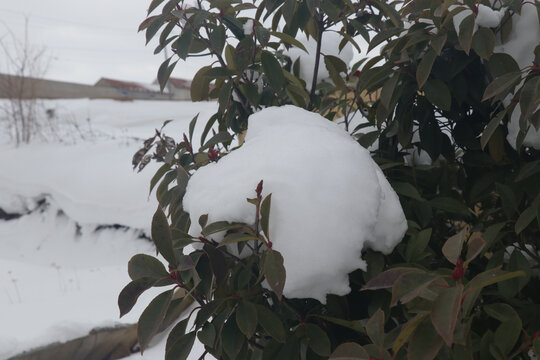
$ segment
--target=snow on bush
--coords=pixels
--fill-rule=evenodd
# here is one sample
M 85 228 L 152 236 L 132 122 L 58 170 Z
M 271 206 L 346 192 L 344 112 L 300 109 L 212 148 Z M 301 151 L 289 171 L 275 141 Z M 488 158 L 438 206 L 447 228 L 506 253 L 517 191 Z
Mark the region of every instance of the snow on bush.
M 184 199 L 184 207 L 190 214 L 192 223 L 191 234 L 200 234 L 199 217 L 208 213 L 208 222 L 222 221 L 254 223 L 254 208 L 245 199 L 254 196 L 254 190 L 260 180 L 264 180 L 264 194 L 272 193 L 272 206 L 270 214 L 270 239 L 273 243 L 273 248 L 283 254 L 287 277 L 283 295 L 292 298 L 314 298 L 324 303 L 326 294 L 344 295 L 350 291 L 347 273 L 357 269 L 366 269 L 366 263 L 361 257 L 361 251 L 367 247 L 388 254 L 402 238 L 407 227 L 405 218 L 397 196 L 368 152 L 337 125 L 317 114 L 292 106 L 266 108 L 250 117 L 249 128 L 244 145 L 218 161 L 198 170 L 190 179 Z
M 296 47 L 292 47 L 284 53 L 289 56 L 293 63 L 298 59 L 300 63 L 299 75 L 306 83 L 306 88 L 311 89 L 313 75 L 315 64 L 315 58 L 317 43 L 315 39 L 311 38 L 307 39 L 304 35 L 299 35 L 297 38 L 305 47 L 308 53 Z M 327 56 L 329 55 L 341 58 L 345 64 L 349 64 L 353 57 L 352 45 L 348 42 L 340 52 L 339 45 L 342 39 L 341 34 L 330 31 L 323 34 L 321 48 L 321 53 Z M 323 81 L 330 81 L 329 73 L 325 66 L 323 57 L 322 56 L 319 65 L 317 78 L 318 82 Z

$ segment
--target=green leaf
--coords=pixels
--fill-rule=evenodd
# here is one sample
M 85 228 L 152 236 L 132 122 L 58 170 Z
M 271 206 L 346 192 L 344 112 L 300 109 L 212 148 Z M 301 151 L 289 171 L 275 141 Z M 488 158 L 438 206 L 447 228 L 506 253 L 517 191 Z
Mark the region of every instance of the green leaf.
M 226 33 L 225 28 L 223 25 L 219 25 L 212 31 L 209 38 L 211 47 L 217 54 L 221 54 L 225 45 L 226 37 Z
M 443 48 L 447 40 L 447 34 L 445 33 L 432 38 L 430 42 L 431 47 L 434 49 L 436 54 L 440 55 Z
M 405 253 L 407 262 L 414 262 L 414 260 L 421 258 L 428 244 L 431 237 L 432 232 L 432 228 L 428 228 L 421 231 L 416 235 L 411 237 L 407 245 L 406 251 Z
M 329 316 L 321 315 L 315 315 L 315 314 L 311 316 L 317 317 L 332 323 L 338 325 L 348 328 L 360 333 L 365 334 L 366 334 L 366 331 L 360 320 L 346 320 Z
M 270 37 L 270 31 L 265 28 L 261 26 L 255 26 L 255 33 L 256 37 L 260 44 L 264 47 L 268 44 Z
M 201 234 L 204 236 L 206 236 L 223 231 L 231 230 L 240 229 L 246 225 L 239 223 L 232 223 L 225 221 L 219 221 L 207 225 L 202 229 Z
M 164 24 L 166 20 L 167 16 L 167 14 L 163 14 L 150 18 L 152 19 L 148 24 L 146 28 L 146 45 L 149 43 L 152 38 L 156 35 L 159 30 Z M 139 31 L 142 30 L 144 22 L 143 23 L 139 28 Z
M 500 112 L 494 117 L 490 121 L 486 126 L 484 129 L 480 140 L 481 144 L 482 150 L 485 149 L 485 148 L 489 141 L 491 137 L 495 132 L 495 131 L 499 126 L 499 125 L 506 114 L 508 107 L 506 109 Z
M 430 360 L 435 359 L 444 343 L 443 339 L 439 336 L 430 321 L 425 321 L 418 325 L 418 326 L 410 339 L 408 349 L 408 358 L 416 360 Z
M 499 282 L 517 277 L 522 277 L 526 276 L 525 272 L 521 271 L 509 272 L 503 271 L 498 267 L 486 271 L 481 273 L 477 275 L 466 285 L 465 289 L 465 293 L 468 294 L 474 291 Z
M 230 359 L 237 359 L 240 352 L 245 341 L 245 337 L 243 335 L 239 330 L 233 317 L 230 317 L 225 324 L 223 328 L 221 338 L 223 349 Z
M 165 360 L 186 360 L 191 352 L 196 336 L 196 331 L 191 332 L 186 334 L 175 340 L 174 342 L 167 351 L 165 355 Z
M 206 100 L 208 98 L 209 90 L 209 85 L 211 80 L 205 75 L 207 71 L 211 69 L 211 66 L 205 66 L 200 68 L 194 76 L 192 81 L 190 90 L 191 100 L 194 102 Z
M 428 80 L 425 85 L 424 88 L 425 97 L 434 105 L 438 107 L 443 110 L 449 111 L 451 107 L 451 101 L 452 99 L 450 91 L 447 85 L 441 80 L 436 79 L 434 80 Z
M 216 339 L 216 331 L 215 326 L 211 323 L 206 322 L 203 328 L 197 333 L 197 337 L 201 343 L 207 346 L 212 347 L 214 346 L 214 343 Z
M 471 47 L 475 22 L 475 18 L 474 14 L 471 14 L 466 17 L 462 21 L 459 26 L 459 34 L 458 38 L 461 46 L 468 56 Z
M 487 60 L 492 56 L 496 40 L 495 36 L 493 32 L 490 28 L 480 27 L 474 34 L 472 41 L 472 47 L 479 56 Z
M 160 91 L 163 92 L 170 77 L 172 72 L 174 69 L 178 61 L 174 62 L 173 64 L 169 66 L 169 61 L 170 63 L 171 58 L 169 58 L 164 62 L 163 62 L 158 70 L 157 78 L 160 86 Z
M 178 163 L 177 172 L 177 185 L 181 191 L 185 191 L 186 188 L 190 177 L 189 173 L 180 165 Z
M 241 233 L 233 233 L 224 237 L 224 239 L 219 243 L 218 248 L 227 245 L 235 243 L 244 242 L 253 240 L 260 241 L 260 239 L 256 236 L 251 234 Z
M 329 339 L 327 335 L 321 328 L 316 325 L 310 323 L 306 323 L 305 328 L 306 334 L 309 339 L 309 346 L 313 352 L 321 356 L 326 357 L 330 356 L 331 350 L 331 344 Z
M 261 227 L 267 239 L 270 240 L 269 233 L 269 222 L 270 214 L 271 202 L 271 198 L 272 194 L 268 194 L 264 199 L 261 204 L 260 210 L 261 222 Z
M 174 343 L 178 341 L 186 334 L 186 329 L 190 318 L 188 315 L 188 317 L 178 322 L 172 329 L 169 333 L 168 337 L 167 338 L 165 349 L 165 354 L 171 348 Z
M 177 51 L 177 55 L 182 59 L 185 60 L 187 57 L 189 52 L 193 37 L 193 31 L 190 29 L 186 27 L 176 42 L 175 47 Z
M 485 247 L 486 246 L 486 242 L 483 238 L 482 236 L 478 236 L 472 235 L 468 242 L 468 244 L 466 258 L 466 262 L 469 262 L 475 259 L 482 251 Z
M 515 224 L 515 230 L 516 234 L 520 234 L 524 229 L 528 227 L 531 222 L 536 218 L 537 209 L 537 205 L 538 204 L 534 203 L 533 204 L 526 208 L 520 215 Z
M 429 313 L 427 312 L 423 312 L 418 314 L 413 318 L 406 323 L 402 328 L 399 334 L 392 344 L 392 351 L 396 355 L 401 348 L 408 340 L 412 334 L 424 319 L 428 317 Z
M 362 287 L 362 291 L 367 290 L 376 290 L 388 288 L 394 287 L 393 286 L 399 277 L 410 272 L 421 272 L 426 273 L 422 271 L 422 270 L 410 267 L 401 267 L 397 268 L 390 269 L 379 274 L 369 281 Z
M 497 53 L 493 54 L 489 60 L 488 65 L 489 70 L 493 77 L 498 77 L 511 72 L 519 72 L 520 70 L 519 66 L 512 56 L 505 53 Z
M 540 355 L 540 337 L 538 337 L 534 340 L 533 344 L 533 348 L 534 352 L 538 358 Z
M 409 183 L 403 182 L 392 182 L 391 184 L 393 189 L 395 190 L 397 194 L 405 196 L 422 202 L 426 200 L 421 196 L 416 187 Z
M 526 119 L 529 119 L 537 108 L 540 103 L 540 76 L 536 76 L 526 81 L 521 89 L 520 98 L 519 102 L 522 116 Z
M 263 51 L 261 54 L 261 62 L 269 84 L 275 92 L 279 92 L 282 89 L 286 82 L 281 66 L 278 61 L 271 53 L 267 51 Z
M 500 94 L 507 90 L 516 84 L 521 80 L 521 72 L 513 72 L 505 74 L 496 78 L 487 86 L 485 91 L 483 95 L 482 101 L 488 100 L 490 98 Z
M 416 298 L 430 285 L 441 277 L 440 275 L 432 274 L 424 272 L 409 272 L 402 275 L 397 279 L 392 288 L 392 294 L 391 305 L 394 306 L 399 301 L 404 304 Z
M 137 329 L 138 340 L 141 350 L 141 354 L 146 348 L 150 341 L 155 335 L 160 327 L 165 317 L 168 308 L 173 296 L 174 290 L 169 290 L 162 293 L 152 300 L 145 310 L 144 310 L 139 319 Z
M 330 77 L 336 86 L 346 91 L 346 85 L 341 75 L 342 72 L 346 74 L 347 72 L 347 65 L 339 58 L 335 56 L 327 55 L 324 58 L 325 65 L 329 73 Z
M 299 41 L 293 37 L 285 33 L 273 31 L 269 34 L 278 38 L 284 43 L 288 45 L 293 45 L 301 49 L 307 53 L 309 53 L 308 52 L 304 45 Z
M 435 300 L 432 307 L 431 316 L 432 323 L 439 334 L 448 346 L 453 344 L 454 331 L 461 306 L 461 301 L 463 293 L 463 285 L 460 283 L 456 283 L 456 285 L 447 289 L 442 290 L 439 296 Z
M 257 325 L 258 321 L 257 310 L 256 306 L 252 303 L 245 301 L 241 301 L 236 311 L 236 322 L 240 330 L 248 339 L 252 337 L 255 332 Z
M 416 73 L 416 77 L 419 90 L 423 87 L 427 80 L 430 74 L 435 60 L 437 56 L 436 52 L 430 48 L 426 53 L 418 66 Z
M 152 239 L 158 252 L 171 264 L 176 265 L 176 261 L 173 249 L 172 243 L 172 239 L 170 230 L 166 215 L 159 205 L 152 219 L 152 229 L 151 227 Z
M 379 347 L 383 347 L 385 338 L 384 329 L 385 316 L 383 311 L 379 308 L 371 317 L 367 322 L 365 327 L 368 335 L 371 340 L 375 345 Z
M 382 88 L 380 96 L 381 103 L 386 109 L 391 110 L 390 107 L 391 100 L 400 77 L 398 72 L 396 72 L 392 77 L 386 81 Z
M 450 262 L 455 265 L 458 259 L 461 255 L 462 249 L 467 233 L 467 229 L 465 228 L 458 233 L 449 238 L 444 244 L 442 248 L 442 252 L 446 259 Z
M 275 340 L 281 343 L 285 343 L 286 335 L 285 329 L 281 320 L 274 312 L 265 307 L 261 305 L 254 305 L 256 306 L 258 322 L 265 331 L 269 335 Z
M 170 170 L 171 166 L 171 164 L 164 163 L 159 169 L 158 169 L 152 178 L 150 182 L 150 186 L 149 195 L 150 195 L 153 189 L 159 180 Z
M 330 356 L 329 360 L 368 360 L 371 358 L 367 352 L 363 347 L 356 343 L 348 342 L 349 343 L 344 343 L 338 346 Z
M 155 278 L 141 278 L 132 281 L 123 288 L 119 295 L 118 300 L 118 304 L 120 312 L 120 317 L 122 317 L 126 314 L 130 312 L 134 305 L 135 305 L 138 298 L 142 293 L 150 288 L 157 282 Z
M 429 202 L 432 206 L 438 209 L 449 212 L 462 215 L 470 215 L 468 208 L 461 202 L 453 198 L 445 197 L 439 197 L 431 200 Z
M 136 280 L 142 278 L 152 278 L 156 280 L 169 276 L 169 274 L 166 270 L 162 262 L 155 258 L 151 256 L 144 254 L 138 254 L 133 256 L 128 263 L 128 274 L 132 280 Z
M 286 279 L 286 271 L 283 265 L 283 258 L 281 254 L 277 251 L 270 249 L 264 253 L 264 269 L 263 269 L 265 277 L 270 287 L 274 292 L 281 301 Z
M 208 142 L 204 144 L 205 145 L 200 148 L 200 151 L 202 151 L 220 143 L 226 144 L 231 142 L 233 138 L 233 136 L 226 131 L 221 131 L 208 140 Z
M 498 349 L 506 355 L 512 350 L 522 331 L 522 322 L 519 316 L 516 312 L 510 305 L 502 303 L 497 303 L 484 306 L 484 311 L 490 316 L 500 321 L 501 323 L 495 332 L 493 340 Z
M 390 5 L 384 0 L 382 1 L 376 0 L 372 3 L 383 12 L 385 16 L 387 16 L 396 27 L 400 27 L 402 25 L 401 18 L 401 17 L 394 7 Z

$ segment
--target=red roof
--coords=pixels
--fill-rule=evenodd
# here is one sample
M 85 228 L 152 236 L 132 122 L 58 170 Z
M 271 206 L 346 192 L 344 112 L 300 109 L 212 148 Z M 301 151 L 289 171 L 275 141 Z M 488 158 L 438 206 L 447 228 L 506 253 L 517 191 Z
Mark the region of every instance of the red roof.
M 172 76 L 169 80 L 169 83 L 176 88 L 185 89 L 190 89 L 191 85 L 191 81 L 189 80 L 178 78 L 172 78 Z
M 117 80 L 108 78 L 101 78 L 98 82 L 97 84 L 104 82 L 108 83 L 111 86 L 132 91 L 153 92 L 155 92 L 151 89 L 147 88 L 140 84 L 132 82 L 126 81 Z

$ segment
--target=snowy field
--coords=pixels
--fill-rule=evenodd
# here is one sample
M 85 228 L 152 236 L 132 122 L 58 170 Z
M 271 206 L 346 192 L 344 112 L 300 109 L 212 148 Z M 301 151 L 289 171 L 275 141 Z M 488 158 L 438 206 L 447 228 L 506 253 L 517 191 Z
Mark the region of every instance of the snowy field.
M 143 139 L 150 137 L 168 119 L 176 120 L 167 125 L 165 133 L 179 139 L 193 117 L 200 112 L 200 132 L 205 122 L 215 111 L 216 103 L 165 102 L 149 101 L 122 102 L 107 100 L 53 100 L 44 102 L 43 109 L 54 109 L 56 121 L 69 125 L 56 141 L 34 143 L 15 148 L 1 130 L 0 147 L 0 207 L 11 220 L 0 220 L 0 352 L 0 359 L 6 359 L 23 351 L 55 342 L 62 342 L 86 335 L 93 328 L 135 323 L 146 305 L 156 293 L 150 291 L 142 296 L 133 311 L 120 320 L 117 305 L 118 292 L 128 283 L 127 262 L 136 252 L 155 253 L 149 238 L 151 219 L 157 205 L 154 195 L 148 196 L 149 183 L 157 164 L 151 164 L 139 175 L 131 169 L 131 158 L 140 147 Z M 164 343 L 145 351 L 144 359 L 164 359 Z M 140 359 L 141 355 L 135 354 L 129 359 Z

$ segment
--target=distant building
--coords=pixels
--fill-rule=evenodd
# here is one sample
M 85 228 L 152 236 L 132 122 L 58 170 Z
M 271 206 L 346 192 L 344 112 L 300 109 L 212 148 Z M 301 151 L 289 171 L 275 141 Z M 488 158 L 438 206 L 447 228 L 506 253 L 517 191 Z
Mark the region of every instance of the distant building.
M 118 97 L 122 99 L 143 99 L 147 100 L 152 99 L 166 99 L 169 97 L 165 94 L 161 94 L 159 88 L 152 85 L 114 79 L 108 78 L 102 78 L 93 86 L 100 87 L 111 87 L 117 90 L 119 96 Z
M 170 94 L 170 98 L 173 100 L 191 100 L 190 90 L 191 86 L 191 80 L 184 79 L 180 78 L 176 78 L 170 77 L 166 87 L 164 90 L 164 94 Z M 152 85 L 157 87 L 159 90 L 159 84 L 156 79 Z

